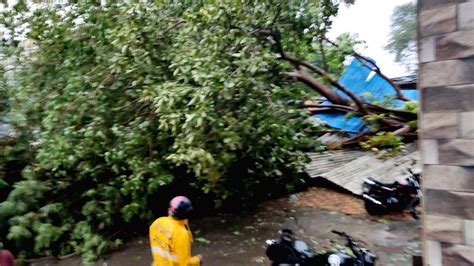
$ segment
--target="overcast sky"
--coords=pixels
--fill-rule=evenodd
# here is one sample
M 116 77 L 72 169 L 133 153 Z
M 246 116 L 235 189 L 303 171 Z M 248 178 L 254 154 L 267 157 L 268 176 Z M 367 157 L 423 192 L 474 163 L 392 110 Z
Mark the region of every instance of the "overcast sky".
M 347 7 L 345 4 L 341 4 L 339 13 L 334 22 L 333 27 L 329 34 L 329 38 L 334 40 L 339 35 L 346 32 L 357 34 L 361 40 L 365 41 L 366 48 L 360 47 L 356 50 L 364 55 L 376 60 L 377 64 L 386 75 L 390 77 L 402 76 L 407 74 L 404 67 L 394 62 L 394 55 L 390 54 L 384 50 L 384 46 L 388 43 L 388 37 L 390 30 L 390 18 L 393 10 L 396 6 L 412 1 L 410 0 L 356 0 L 354 5 Z

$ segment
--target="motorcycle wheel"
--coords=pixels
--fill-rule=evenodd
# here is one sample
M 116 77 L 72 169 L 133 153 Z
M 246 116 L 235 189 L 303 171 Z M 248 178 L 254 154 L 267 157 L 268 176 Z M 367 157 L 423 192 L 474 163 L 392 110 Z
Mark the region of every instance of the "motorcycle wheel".
M 371 215 L 378 215 L 385 214 L 386 212 L 385 208 L 381 206 L 376 204 L 369 200 L 364 200 L 364 203 L 366 211 Z
M 417 197 L 416 197 L 408 204 L 408 208 L 413 218 L 417 220 L 419 219 L 419 210 L 416 208 L 419 207 L 420 201 L 421 200 Z

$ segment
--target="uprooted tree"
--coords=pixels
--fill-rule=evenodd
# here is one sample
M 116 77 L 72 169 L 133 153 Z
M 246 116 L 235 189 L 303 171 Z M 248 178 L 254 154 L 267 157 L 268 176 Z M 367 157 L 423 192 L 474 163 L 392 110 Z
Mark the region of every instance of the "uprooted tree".
M 267 38 L 272 44 L 279 60 L 286 62 L 292 67 L 286 71 L 287 77 L 301 82 L 332 104 L 303 104 L 303 108 L 320 108 L 326 111 L 330 110 L 345 113 L 349 116 L 357 116 L 362 117 L 371 129 L 371 132 L 359 133 L 354 137 L 342 142 L 342 146 L 360 145 L 364 148 L 375 148 L 380 147 L 390 149 L 390 153 L 394 154 L 403 149 L 403 138 L 412 139 L 417 138 L 417 120 L 418 104 L 404 95 L 399 85 L 383 74 L 374 61 L 356 52 L 352 47 L 339 50 L 342 55 L 351 55 L 363 65 L 374 72 L 391 85 L 394 93 L 391 100 L 400 100 L 406 102 L 402 109 L 393 108 L 389 103 L 381 104 L 374 101 L 370 102 L 355 94 L 348 88 L 340 84 L 334 76 L 327 70 L 308 60 L 289 54 L 282 42 L 282 35 L 278 28 L 257 29 L 256 33 Z M 328 39 L 319 32 L 315 37 L 332 46 L 339 47 L 336 43 Z M 320 54 L 323 59 L 325 53 L 322 49 Z
M 277 189 L 293 189 L 307 159 L 303 151 L 312 150 L 318 145 L 308 133 L 315 129 L 305 121 L 306 112 L 286 106 L 289 100 L 314 97 L 306 88 L 332 101 L 331 108 L 361 115 L 379 126 L 376 131 L 402 136 L 414 132 L 409 122 L 416 118 L 416 113 L 392 109 L 364 101 L 339 84 L 329 73 L 339 73 L 345 53 L 353 52 L 346 45 L 354 42 L 347 36 L 340 39 L 346 46 L 337 48 L 323 38 L 337 10 L 337 1 L 243 1 L 130 1 L 102 5 L 92 2 L 57 6 L 27 4 L 23 1 L 2 13 L 3 37 L 0 54 L 7 59 L 2 79 L 0 100 L 7 101 L 7 110 L 1 110 L 15 128 L 14 140 L 0 147 L 0 161 L 4 169 L 21 168 L 21 176 L 4 171 L 0 196 L 0 232 L 2 239 L 22 257 L 45 256 L 60 256 L 74 252 L 90 261 L 118 245 L 131 228 L 144 228 L 158 214 L 152 210 L 159 202 L 166 203 L 175 184 L 183 184 L 207 194 L 218 206 L 234 203 L 242 205 Z M 17 164 L 20 155 L 27 163 Z M 335 93 L 331 86 L 348 96 Z M 319 68 L 314 62 L 322 62 Z
M 396 141 L 395 145 L 390 144 L 390 139 L 403 137 L 416 138 L 417 134 L 417 119 L 418 105 L 410 99 L 403 95 L 402 90 L 398 85 L 385 75 L 381 71 L 373 61 L 361 55 L 353 50 L 348 52 L 350 54 L 364 66 L 370 69 L 376 73 L 393 87 L 395 99 L 407 102 L 403 109 L 390 108 L 373 102 L 368 102 L 360 97 L 351 92 L 350 88 L 345 87 L 338 82 L 335 77 L 319 66 L 310 62 L 298 58 L 287 53 L 281 42 L 281 35 L 278 29 L 264 29 L 257 31 L 270 38 L 275 47 L 279 59 L 287 62 L 293 66 L 292 71 L 288 72 L 287 77 L 295 79 L 303 83 L 329 101 L 331 105 L 304 105 L 304 107 L 316 107 L 333 110 L 363 117 L 373 130 L 369 133 L 360 133 L 356 137 L 345 142 L 343 145 L 351 145 L 366 140 L 374 144 L 363 143 L 367 146 L 372 146 L 383 145 L 384 139 L 388 142 L 386 146 L 395 146 L 399 145 L 400 141 Z M 328 86 L 314 77 L 316 76 L 321 78 L 328 83 Z M 324 40 L 332 45 L 337 46 L 337 44 L 325 38 Z M 375 133 L 379 133 L 375 137 L 371 138 Z M 380 142 L 376 139 L 383 140 Z

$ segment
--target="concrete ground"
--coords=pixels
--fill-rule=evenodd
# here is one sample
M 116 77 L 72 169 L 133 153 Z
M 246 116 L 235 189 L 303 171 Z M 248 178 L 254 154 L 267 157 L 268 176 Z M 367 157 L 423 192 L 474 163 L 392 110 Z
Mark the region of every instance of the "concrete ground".
M 276 238 L 278 230 L 285 228 L 293 229 L 297 237 L 306 241 L 318 250 L 345 244 L 338 237 L 330 233 L 332 229 L 346 232 L 354 237 L 359 243 L 373 251 L 380 257 L 379 265 L 411 265 L 412 255 L 421 253 L 421 228 L 420 223 L 407 216 L 401 215 L 394 215 L 375 218 L 366 214 L 361 200 L 345 194 L 322 188 L 313 188 L 308 191 L 264 203 L 254 210 L 241 215 L 224 214 L 214 217 L 207 217 L 192 221 L 191 225 L 194 235 L 193 254 L 202 254 L 204 258 L 204 265 L 269 265 L 265 252 L 264 244 L 266 239 Z M 150 265 L 151 259 L 147 238 L 142 237 L 126 244 L 123 249 L 110 254 L 106 260 L 93 264 L 99 266 L 112 265 L 116 266 L 129 265 Z M 32 265 L 81 265 L 80 260 L 76 257 L 60 261 L 44 260 Z

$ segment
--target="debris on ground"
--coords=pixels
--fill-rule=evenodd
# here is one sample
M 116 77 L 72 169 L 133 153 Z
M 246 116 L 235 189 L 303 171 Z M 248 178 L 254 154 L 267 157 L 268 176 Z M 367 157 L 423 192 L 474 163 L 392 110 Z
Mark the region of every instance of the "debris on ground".
M 313 187 L 302 193 L 298 193 L 297 198 L 294 202 L 296 205 L 322 209 L 328 211 L 337 212 L 350 215 L 363 216 L 371 220 L 375 220 L 384 223 L 390 220 L 410 220 L 414 218 L 408 213 L 397 213 L 378 216 L 370 216 L 365 209 L 363 200 L 350 194 L 336 191 L 326 188 Z

